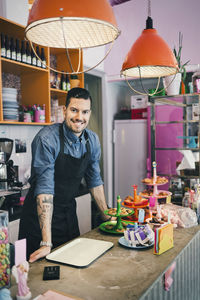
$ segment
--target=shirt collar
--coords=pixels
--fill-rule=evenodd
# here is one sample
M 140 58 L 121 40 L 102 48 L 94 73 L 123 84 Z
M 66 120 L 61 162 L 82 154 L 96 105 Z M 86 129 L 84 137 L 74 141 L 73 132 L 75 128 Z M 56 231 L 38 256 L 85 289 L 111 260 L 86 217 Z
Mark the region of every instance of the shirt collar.
M 63 122 L 64 137 L 67 139 L 70 144 L 73 143 L 84 141 L 85 142 L 84 132 L 85 130 L 83 132 L 80 137 L 77 137 L 67 126 L 65 122 Z

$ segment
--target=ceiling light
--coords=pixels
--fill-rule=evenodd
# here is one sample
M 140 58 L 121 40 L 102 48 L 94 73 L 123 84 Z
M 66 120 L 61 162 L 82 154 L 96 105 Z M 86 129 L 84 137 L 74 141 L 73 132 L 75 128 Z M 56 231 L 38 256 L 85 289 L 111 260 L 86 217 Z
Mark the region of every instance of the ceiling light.
M 137 78 L 158 78 L 158 84 L 161 77 L 163 77 L 175 74 L 178 72 L 178 65 L 175 57 L 173 52 L 164 40 L 158 35 L 157 30 L 153 28 L 153 22 L 150 16 L 150 1 L 147 2 L 149 3 L 148 10 L 148 17 L 146 21 L 146 29 L 144 29 L 141 35 L 135 42 L 128 53 L 126 57 L 122 67 L 121 74 L 127 79 L 128 77 Z M 159 83 L 157 87 L 158 90 Z
M 114 42 L 117 37 L 119 36 L 120 32 L 117 26 L 114 14 L 112 8 L 107 0 L 59 0 L 55 1 L 43 0 L 35 0 L 29 15 L 27 27 L 26 27 L 25 31 L 27 39 L 33 43 L 52 48 L 79 49 L 88 48 L 105 45 Z

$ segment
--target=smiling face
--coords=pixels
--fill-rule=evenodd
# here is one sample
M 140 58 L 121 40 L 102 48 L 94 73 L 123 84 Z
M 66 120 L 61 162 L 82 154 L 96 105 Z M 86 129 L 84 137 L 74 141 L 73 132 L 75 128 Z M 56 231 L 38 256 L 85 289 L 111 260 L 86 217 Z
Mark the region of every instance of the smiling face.
M 67 126 L 75 135 L 79 137 L 84 129 L 86 128 L 89 122 L 90 117 L 91 113 L 91 103 L 90 99 L 86 99 L 78 98 L 80 99 L 74 98 L 72 97 L 68 106 L 64 108 L 65 121 Z

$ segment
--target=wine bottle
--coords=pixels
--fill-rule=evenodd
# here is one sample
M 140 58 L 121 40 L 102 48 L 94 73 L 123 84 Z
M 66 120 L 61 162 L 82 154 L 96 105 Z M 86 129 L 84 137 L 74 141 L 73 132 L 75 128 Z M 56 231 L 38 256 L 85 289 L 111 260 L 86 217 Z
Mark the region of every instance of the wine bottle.
M 10 59 L 11 57 L 10 46 L 10 42 L 8 37 L 6 34 L 5 38 L 5 42 L 6 54 L 6 58 Z
M 19 39 L 16 39 L 16 60 L 20 62 L 21 62 L 21 53 L 20 48 Z
M 38 67 L 41 67 L 42 64 L 41 64 L 41 60 L 39 59 L 40 58 L 40 51 L 39 51 L 39 46 L 36 46 L 36 53 L 38 57 L 37 57 L 37 65 Z M 38 58 L 39 57 L 39 58 Z
M 12 60 L 16 60 L 16 51 L 14 43 L 14 41 L 13 37 L 11 37 L 10 42 L 10 48 L 11 58 Z
M 26 52 L 25 45 L 25 41 L 22 40 L 21 45 L 21 61 L 24 63 L 26 63 L 27 59 L 26 58 Z
M 61 74 L 61 80 L 60 89 L 66 91 L 67 91 L 67 84 L 65 78 L 65 76 L 62 72 Z M 61 71 L 63 72 L 65 71 Z
M 45 57 L 44 48 L 41 48 L 41 56 L 42 64 L 42 68 L 46 68 L 46 58 Z
M 3 33 L 1 33 L 1 57 L 6 57 L 6 52 L 5 41 L 5 37 Z
M 66 74 L 66 89 L 68 92 L 71 88 L 70 82 L 68 74 Z
M 31 54 L 29 46 L 29 42 L 26 42 L 26 62 L 27 64 L 31 64 Z
M 32 48 L 31 49 L 31 63 L 33 66 L 37 66 L 37 59 L 34 52 Z

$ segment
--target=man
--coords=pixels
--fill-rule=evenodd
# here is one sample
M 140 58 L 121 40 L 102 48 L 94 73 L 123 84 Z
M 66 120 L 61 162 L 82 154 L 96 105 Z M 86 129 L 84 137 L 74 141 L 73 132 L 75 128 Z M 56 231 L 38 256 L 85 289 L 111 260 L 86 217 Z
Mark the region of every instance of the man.
M 101 150 L 99 140 L 96 134 L 86 128 L 90 119 L 92 99 L 88 91 L 82 88 L 73 88 L 68 93 L 64 110 L 65 119 L 63 123 L 46 126 L 37 134 L 32 143 L 32 161 L 30 182 L 31 186 L 24 203 L 22 215 L 20 220 L 19 239 L 27 238 L 27 258 L 30 254 L 29 262 L 33 262 L 49 254 L 52 246 L 56 247 L 80 235 L 79 230 L 76 212 L 76 202 L 74 198 L 78 191 L 82 178 L 85 178 L 87 185 L 101 212 L 104 220 L 109 218 L 102 213 L 107 207 L 104 194 L 103 183 L 100 174 L 99 162 Z

